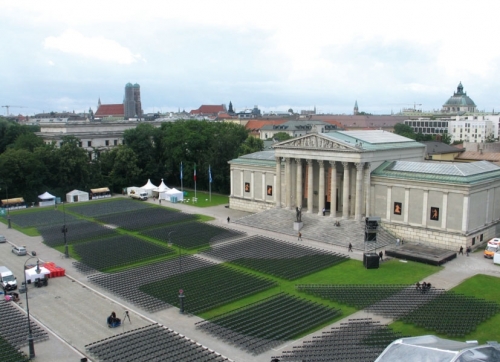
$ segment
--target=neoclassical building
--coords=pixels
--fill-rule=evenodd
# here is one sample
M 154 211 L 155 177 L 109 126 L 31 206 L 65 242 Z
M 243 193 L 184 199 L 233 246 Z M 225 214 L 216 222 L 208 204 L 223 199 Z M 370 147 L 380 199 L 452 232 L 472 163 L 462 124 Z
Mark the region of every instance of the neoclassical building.
M 230 161 L 231 177 L 230 208 L 256 212 L 272 208 L 302 208 L 303 212 L 321 214 L 324 208 L 333 221 L 337 218 L 360 220 L 367 216 L 381 216 L 383 225 L 397 236 L 409 240 L 430 242 L 454 250 L 460 245 L 473 245 L 496 235 L 500 217 L 500 167 L 488 162 L 481 162 L 466 164 L 440 163 L 425 161 L 425 145 L 389 132 L 372 130 L 374 131 L 338 131 L 327 133 L 312 133 L 276 144 L 273 150 L 254 153 Z

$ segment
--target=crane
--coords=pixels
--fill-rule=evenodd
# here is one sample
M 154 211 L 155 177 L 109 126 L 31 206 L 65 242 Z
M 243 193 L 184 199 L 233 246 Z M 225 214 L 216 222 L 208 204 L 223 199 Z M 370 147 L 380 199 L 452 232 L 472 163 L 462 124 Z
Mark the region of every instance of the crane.
M 21 106 L 9 105 L 2 105 L 4 106 L 0 106 L 6 108 L 6 116 L 9 116 L 9 108 L 13 107 L 18 108 L 28 108 L 26 107 Z

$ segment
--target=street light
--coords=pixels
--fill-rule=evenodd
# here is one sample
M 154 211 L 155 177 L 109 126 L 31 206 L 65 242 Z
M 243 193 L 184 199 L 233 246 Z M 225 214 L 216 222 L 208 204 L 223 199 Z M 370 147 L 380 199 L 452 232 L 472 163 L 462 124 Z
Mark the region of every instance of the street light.
M 179 310 L 180 314 L 184 314 L 184 300 L 185 296 L 183 292 L 181 280 L 182 270 L 182 256 L 181 249 L 182 248 L 178 247 L 179 253 L 179 282 L 181 286 L 179 290 L 179 296 L 180 308 Z M 168 244 L 171 248 L 172 244 L 170 236 L 173 233 L 177 231 L 175 230 L 168 232 Z
M 24 266 L 24 281 L 26 300 L 26 307 L 28 323 L 28 327 L 29 335 L 28 333 L 29 354 L 29 358 L 32 359 L 35 357 L 34 342 L 33 337 L 30 320 L 29 304 L 28 299 L 28 286 L 26 278 L 26 264 L 29 260 L 34 258 L 35 257 L 30 257 L 25 261 Z M 39 266 L 39 261 L 37 258 L 37 275 L 40 271 Z
M 65 211 L 64 202 L 62 202 L 63 208 L 64 219 L 64 223 L 61 231 L 64 235 L 65 254 L 65 257 L 68 258 L 69 258 L 69 254 L 67 240 L 66 236 L 68 229 L 67 231 L 65 216 Z

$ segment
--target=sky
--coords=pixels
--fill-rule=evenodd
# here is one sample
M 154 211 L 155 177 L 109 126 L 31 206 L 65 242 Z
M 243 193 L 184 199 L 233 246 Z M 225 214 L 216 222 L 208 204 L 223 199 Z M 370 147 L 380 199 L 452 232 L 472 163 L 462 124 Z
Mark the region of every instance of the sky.
M 83 2 L 42 0 L 0 0 L 0 105 L 10 105 L 10 113 L 32 115 L 39 112 L 96 110 L 98 98 L 105 104 L 123 102 L 125 83 L 140 83 L 142 104 L 145 112 L 189 111 L 203 104 L 232 104 L 236 112 L 258 105 L 262 111 L 311 110 L 315 107 L 318 113 L 352 114 L 354 103 L 358 102 L 360 111 L 376 114 L 389 114 L 414 105 L 423 110 L 439 109 L 453 93 L 460 82 L 481 111 L 500 110 L 500 47 L 498 43 L 498 27 L 499 1 L 435 0 L 431 1 L 351 0 L 295 1 L 267 0 L 140 1 L 88 0 Z M 0 108 L 1 115 L 6 115 L 6 108 Z

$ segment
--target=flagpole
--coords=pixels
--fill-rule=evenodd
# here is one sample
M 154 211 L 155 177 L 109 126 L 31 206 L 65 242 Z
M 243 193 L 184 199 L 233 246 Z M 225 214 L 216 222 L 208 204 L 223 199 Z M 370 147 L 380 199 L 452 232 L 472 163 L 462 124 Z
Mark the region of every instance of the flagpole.
M 180 180 L 181 178 L 181 190 L 183 193 L 183 166 L 181 161 Z
M 212 181 L 211 168 L 209 164 L 209 198 L 211 203 L 211 185 Z
M 197 201 L 197 195 L 196 184 L 197 180 L 196 169 L 196 165 L 195 163 L 194 170 L 194 178 L 195 184 L 194 182 L 195 186 L 195 198 Z

